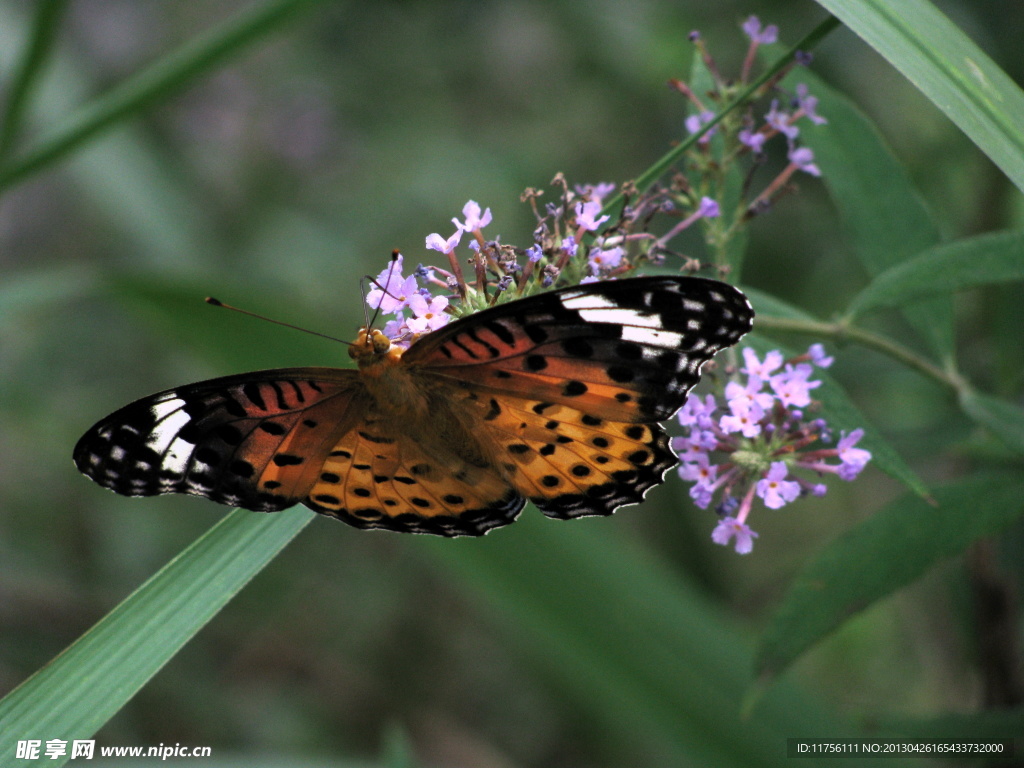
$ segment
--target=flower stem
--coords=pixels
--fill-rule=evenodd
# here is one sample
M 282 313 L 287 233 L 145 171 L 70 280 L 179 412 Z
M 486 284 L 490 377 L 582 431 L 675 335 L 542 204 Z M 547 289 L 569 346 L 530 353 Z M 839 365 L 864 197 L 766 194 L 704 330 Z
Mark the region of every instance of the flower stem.
M 940 367 L 916 352 L 885 337 L 852 325 L 840 322 L 835 323 L 765 316 L 758 316 L 756 325 L 762 330 L 783 331 L 831 338 L 836 341 L 850 340 L 885 354 L 947 387 L 959 394 L 969 388 L 969 384 L 951 365 L 947 368 Z

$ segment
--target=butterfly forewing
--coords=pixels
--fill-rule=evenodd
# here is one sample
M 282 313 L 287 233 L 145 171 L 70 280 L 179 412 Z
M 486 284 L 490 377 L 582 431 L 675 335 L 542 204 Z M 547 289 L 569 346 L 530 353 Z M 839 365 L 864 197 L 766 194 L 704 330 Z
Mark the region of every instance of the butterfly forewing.
M 751 328 L 753 312 L 745 296 L 734 287 L 712 280 L 682 277 L 647 277 L 593 284 L 559 290 L 492 308 L 427 336 L 406 353 L 407 364 L 422 366 L 434 374 L 449 378 L 454 386 L 473 386 L 489 392 L 513 397 L 527 395 L 576 408 L 593 416 L 620 421 L 656 421 L 666 419 L 682 406 L 689 390 L 699 379 L 700 367 L 718 351 L 733 344 Z
M 278 511 L 301 501 L 320 473 L 317 459 L 349 429 L 359 410 L 361 388 L 355 371 L 307 368 L 264 371 L 222 378 L 176 388 L 132 403 L 95 425 L 77 443 L 73 457 L 78 468 L 97 483 L 125 496 L 144 496 L 173 493 L 200 495 L 221 503 L 259 511 Z

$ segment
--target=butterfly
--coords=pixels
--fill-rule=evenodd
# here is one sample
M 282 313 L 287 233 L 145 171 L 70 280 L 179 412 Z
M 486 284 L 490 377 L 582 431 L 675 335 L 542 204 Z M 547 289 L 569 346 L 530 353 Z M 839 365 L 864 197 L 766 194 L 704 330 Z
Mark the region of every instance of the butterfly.
M 743 293 L 726 283 L 695 277 L 653 276 L 592 283 L 533 295 L 477 312 L 420 337 L 403 351 L 377 329 L 363 328 L 349 351 L 359 369 L 309 367 L 256 371 L 181 386 L 128 404 L 90 428 L 73 449 L 77 468 L 100 485 L 128 497 L 184 492 L 250 510 L 275 512 L 299 503 L 357 527 L 448 536 L 479 535 L 514 521 L 529 499 L 547 516 L 560 519 L 610 514 L 619 506 L 638 503 L 678 461 L 659 422 L 674 415 L 699 377 L 701 366 L 718 351 L 735 343 L 752 328 L 753 310 Z

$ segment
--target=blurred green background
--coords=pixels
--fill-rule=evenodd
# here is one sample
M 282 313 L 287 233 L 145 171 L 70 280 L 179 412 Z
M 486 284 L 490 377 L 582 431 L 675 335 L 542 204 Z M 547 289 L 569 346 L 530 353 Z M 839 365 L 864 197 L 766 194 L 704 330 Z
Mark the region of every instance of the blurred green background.
M 825 16 L 811 1 L 451 2 L 322 3 L 191 87 L 94 141 L 66 162 L 8 191 L 0 208 L 0 694 L 10 690 L 59 652 L 215 521 L 224 510 L 202 499 L 120 499 L 80 477 L 69 459 L 74 442 L 94 421 L 130 400 L 188 381 L 256 368 L 349 364 L 343 348 L 204 306 L 207 295 L 347 339 L 361 322 L 358 279 L 380 270 L 395 247 L 411 262 L 430 261 L 423 236 L 452 231 L 450 220 L 470 198 L 495 212 L 488 234 L 513 243 L 529 242 L 532 218 L 518 194 L 564 171 L 571 182 L 623 181 L 639 174 L 681 136 L 685 105 L 664 83 L 688 75 L 690 30 L 699 28 L 724 70 L 737 71 L 747 44 L 738 26 L 751 12 L 779 26 L 791 44 Z M 857 482 L 753 521 L 761 537 L 748 558 L 711 544 L 712 514 L 695 509 L 677 478 L 612 518 L 557 523 L 529 508 L 517 524 L 480 540 L 439 541 L 359 530 L 317 519 L 97 735 L 97 744 L 211 744 L 215 755 L 289 755 L 290 764 L 349 764 L 407 751 L 423 764 L 491 767 L 709 764 L 735 733 L 752 737 L 731 755 L 737 764 L 778 763 L 786 736 L 847 736 L 864 712 L 920 717 L 975 708 L 981 694 L 965 565 L 956 560 L 860 616 L 809 655 L 742 721 L 737 703 L 752 680 L 748 658 L 763 622 L 795 573 L 812 552 L 901 492 L 896 483 L 870 467 Z M 929 102 L 853 35 L 840 29 L 815 52 L 814 71 L 855 100 L 879 127 L 950 237 L 1021 225 L 1020 197 L 1001 174 Z M 252 3 L 89 0 L 71 3 L 23 139 L 29 145 L 74 108 Z M 804 176 L 799 192 L 753 223 L 743 281 L 827 318 L 865 283 L 820 181 Z M 929 483 L 958 476 L 960 460 L 934 446 L 967 439 L 974 428 L 945 411 L 944 393 L 876 354 L 850 347 L 832 369 L 862 410 Z M 1007 0 L 936 3 L 1019 83 L 1024 5 Z M 989 366 L 988 326 L 1022 320 L 1010 295 L 984 302 L 969 293 L 958 301 L 960 345 L 979 382 L 998 391 L 1017 373 Z M 27 36 L 30 3 L 0 2 L 0 72 L 6 76 Z

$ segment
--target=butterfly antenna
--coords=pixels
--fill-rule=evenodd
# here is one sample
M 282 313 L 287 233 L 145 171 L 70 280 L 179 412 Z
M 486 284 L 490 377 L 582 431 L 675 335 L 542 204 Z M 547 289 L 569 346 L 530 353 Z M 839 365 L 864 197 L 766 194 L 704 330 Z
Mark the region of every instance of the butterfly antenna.
M 205 302 L 213 306 L 231 310 L 281 326 L 300 331 L 326 339 L 344 344 L 347 346 L 353 346 L 352 342 L 341 339 L 298 326 L 285 322 L 277 320 L 246 310 L 227 304 L 213 297 L 206 297 Z

